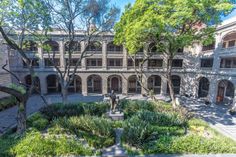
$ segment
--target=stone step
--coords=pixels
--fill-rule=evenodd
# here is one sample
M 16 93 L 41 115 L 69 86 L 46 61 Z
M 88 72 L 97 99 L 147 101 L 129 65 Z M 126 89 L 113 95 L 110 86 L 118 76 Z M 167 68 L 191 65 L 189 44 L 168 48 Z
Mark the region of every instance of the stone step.
M 102 156 L 109 157 L 110 156 L 114 156 L 119 157 L 117 156 L 122 157 L 120 156 L 124 157 L 127 156 L 126 153 L 125 148 L 124 150 L 121 146 L 117 145 L 113 145 L 115 146 L 112 146 L 108 148 L 107 148 L 102 152 Z

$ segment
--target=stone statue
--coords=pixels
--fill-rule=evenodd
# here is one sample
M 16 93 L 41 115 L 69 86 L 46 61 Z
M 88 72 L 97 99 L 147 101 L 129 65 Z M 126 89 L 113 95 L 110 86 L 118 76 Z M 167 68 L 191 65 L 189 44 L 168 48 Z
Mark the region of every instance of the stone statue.
M 116 99 L 116 95 L 114 91 L 115 90 L 112 90 L 109 96 L 110 98 L 110 102 L 111 106 L 110 111 L 113 113 L 115 113 L 116 106 L 117 104 Z

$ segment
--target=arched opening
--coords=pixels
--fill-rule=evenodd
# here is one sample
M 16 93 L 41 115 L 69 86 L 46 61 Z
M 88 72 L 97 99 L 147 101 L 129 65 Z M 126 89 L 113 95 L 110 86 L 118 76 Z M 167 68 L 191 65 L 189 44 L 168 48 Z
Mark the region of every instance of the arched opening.
M 123 50 L 123 46 L 121 45 L 116 45 L 112 42 L 111 42 L 107 44 L 107 51 L 112 52 L 122 52 Z
M 101 52 L 102 51 L 102 47 L 101 43 L 96 41 L 91 41 L 93 42 L 90 42 L 86 48 L 86 51 L 94 51 L 92 52 L 97 51 Z
M 24 40 L 23 46 L 23 50 L 27 52 L 34 53 L 36 53 L 38 51 L 37 44 L 36 42 L 30 40 L 26 40 L 25 42 Z
M 227 48 L 234 47 L 236 46 L 236 32 L 230 32 L 232 33 L 228 33 L 223 39 L 222 44 L 223 42 L 222 46 L 223 48 Z
M 96 75 L 92 75 L 88 77 L 87 80 L 87 89 L 88 93 L 94 93 L 101 94 L 102 92 L 102 78 L 100 76 Z
M 73 93 L 81 93 L 82 91 L 82 82 L 80 77 L 76 75 L 74 78 L 74 79 L 71 83 L 68 88 L 68 92 Z
M 149 77 L 148 80 L 148 89 L 153 91 L 155 95 L 156 94 L 161 94 L 161 77 L 157 75 L 153 75 Z
M 141 86 L 136 76 L 134 75 L 133 75 L 129 77 L 128 80 L 128 93 L 135 94 L 141 94 Z
M 218 84 L 217 98 L 217 102 L 220 102 L 218 103 L 222 102 L 226 103 L 230 101 L 234 98 L 234 94 L 235 88 L 233 83 L 227 80 L 221 80 Z
M 176 94 L 180 94 L 181 77 L 180 79 L 180 77 L 176 75 L 172 75 L 172 77 L 171 77 L 174 90 L 175 95 Z M 169 86 L 167 83 L 167 93 L 169 94 L 170 93 Z
M 65 52 L 68 53 L 70 49 L 71 53 L 77 53 L 81 51 L 81 47 L 80 43 L 76 41 L 71 42 L 67 41 L 69 42 L 66 42 L 64 46 L 65 48 Z
M 34 81 L 35 89 L 31 92 L 34 94 L 40 94 L 41 89 L 40 86 L 40 79 L 37 77 L 35 77 Z M 27 75 L 26 77 L 25 75 L 25 83 L 27 86 L 27 90 L 29 90 L 29 89 L 32 84 L 32 82 L 31 75 Z
M 121 76 L 115 75 L 111 75 L 113 76 L 109 76 L 108 79 L 107 84 L 108 82 L 108 90 L 109 94 L 113 89 L 116 93 L 122 93 L 122 80 Z
M 45 42 L 44 42 L 43 46 L 43 50 L 45 53 L 50 52 L 59 53 L 59 44 L 55 41 L 50 40 Z
M 207 97 L 209 92 L 209 87 L 210 83 L 208 79 L 204 77 L 202 77 L 199 81 L 198 93 L 198 97 L 200 98 L 205 97 Z
M 50 75 L 48 75 L 46 79 L 47 81 L 47 90 L 48 94 L 56 93 L 61 92 L 61 86 L 59 82 L 58 77 L 54 74 Z

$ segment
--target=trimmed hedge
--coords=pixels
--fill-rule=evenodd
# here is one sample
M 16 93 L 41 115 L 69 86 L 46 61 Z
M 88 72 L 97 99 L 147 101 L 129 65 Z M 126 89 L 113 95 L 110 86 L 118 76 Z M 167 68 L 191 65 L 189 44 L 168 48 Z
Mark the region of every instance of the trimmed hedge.
M 104 114 L 109 110 L 109 105 L 105 103 L 100 103 L 97 102 L 93 103 L 84 103 L 72 104 L 64 105 L 60 103 L 47 106 L 44 107 L 40 109 L 40 112 L 50 121 L 56 118 L 63 117 L 68 117 L 84 115 L 102 116 Z

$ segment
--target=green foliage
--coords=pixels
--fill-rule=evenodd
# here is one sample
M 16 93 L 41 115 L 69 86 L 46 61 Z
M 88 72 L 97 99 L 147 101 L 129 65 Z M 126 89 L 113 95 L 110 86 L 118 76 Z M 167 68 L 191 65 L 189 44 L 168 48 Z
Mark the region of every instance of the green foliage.
M 110 146 L 114 144 L 115 138 L 114 139 L 115 133 L 113 129 L 113 124 L 111 120 L 103 118 L 90 116 L 86 115 L 87 116 L 74 117 L 66 118 L 66 117 L 58 119 L 54 121 L 54 125 L 56 125 L 60 127 L 65 129 L 68 132 L 75 134 L 79 137 L 81 137 L 85 139 L 90 145 L 95 147 L 97 148 L 101 148 Z
M 123 128 L 124 128 L 123 137 L 122 137 L 124 142 L 132 146 L 134 146 L 138 148 L 143 148 L 145 144 L 156 139 L 157 137 L 157 132 L 155 132 L 154 128 L 148 123 L 145 122 L 141 120 L 136 116 L 133 116 L 133 117 L 129 119 L 124 123 Z
M 14 84 L 13 83 L 8 86 L 8 87 L 13 89 L 17 91 L 22 94 L 25 94 L 26 92 L 26 90 L 23 86 Z
M 150 102 L 146 101 L 136 101 L 126 100 L 122 100 L 120 103 L 122 109 L 124 113 L 125 117 L 126 118 L 130 117 L 135 114 L 139 111 L 142 110 L 146 110 L 153 111 L 154 109 L 154 104 Z
M 129 53 L 133 54 L 138 52 L 138 50 L 146 44 L 155 41 L 155 44 L 159 53 L 163 52 L 170 55 L 175 55 L 178 49 L 192 44 L 194 41 L 198 41 L 203 42 L 207 41 L 208 43 L 214 39 L 214 34 L 215 28 L 221 21 L 221 15 L 223 14 L 227 15 L 232 11 L 233 5 L 236 1 L 224 0 L 226 1 L 204 0 L 200 1 L 178 0 L 137 0 L 133 6 L 127 7 L 120 20 L 115 26 L 115 40 L 114 38 L 116 44 L 121 44 L 125 43 L 126 49 L 127 47 Z M 200 30 L 198 26 L 204 26 Z
M 39 132 L 37 131 L 30 131 L 32 132 L 28 132 L 18 144 L 12 148 L 12 153 L 16 155 L 17 156 L 46 156 L 50 156 L 77 155 L 83 156 L 88 155 L 92 155 L 93 153 L 91 149 L 87 147 L 84 147 L 82 143 L 73 138 L 71 138 L 67 136 L 62 135 L 58 136 L 54 135 L 46 135 L 46 137 Z
M 16 105 L 16 98 L 12 96 L 8 97 L 7 97 L 0 99 L 0 111 L 1 111 L 8 108 L 12 107 Z
M 208 139 L 204 137 L 196 135 L 186 135 L 188 136 L 177 137 L 165 136 L 161 136 L 157 141 L 155 145 L 151 149 L 147 149 L 146 153 L 150 154 L 151 153 L 165 153 L 170 154 L 174 153 L 181 154 L 191 153 L 196 154 L 207 154 L 211 153 L 215 154 L 228 153 L 235 153 L 236 151 L 236 143 L 227 138 L 220 138 L 216 137 L 211 139 Z
M 96 103 L 84 103 L 72 104 L 64 105 L 60 103 L 59 104 L 55 104 L 44 107 L 41 109 L 40 110 L 41 113 L 50 120 L 54 119 L 55 118 L 62 117 L 66 116 L 67 117 L 85 115 L 92 115 L 101 116 L 109 109 L 109 105 L 108 105 L 105 103 L 98 103 L 94 102 Z
M 20 139 L 19 137 L 15 137 L 14 135 L 8 135 L 10 136 L 5 135 L 1 137 L 0 138 L 0 156 L 3 157 L 12 157 L 14 156 L 11 151 L 11 148 L 15 146 Z
M 27 125 L 28 127 L 32 127 L 37 129 L 39 130 L 43 130 L 49 125 L 49 121 L 41 114 L 40 113 L 36 113 L 34 114 L 29 118 L 27 120 Z
M 147 123 L 149 123 L 153 125 L 164 126 L 183 126 L 184 124 L 183 120 L 181 119 L 177 113 L 166 113 L 154 112 L 148 111 L 142 110 L 144 111 L 139 111 L 136 116 L 141 120 Z

